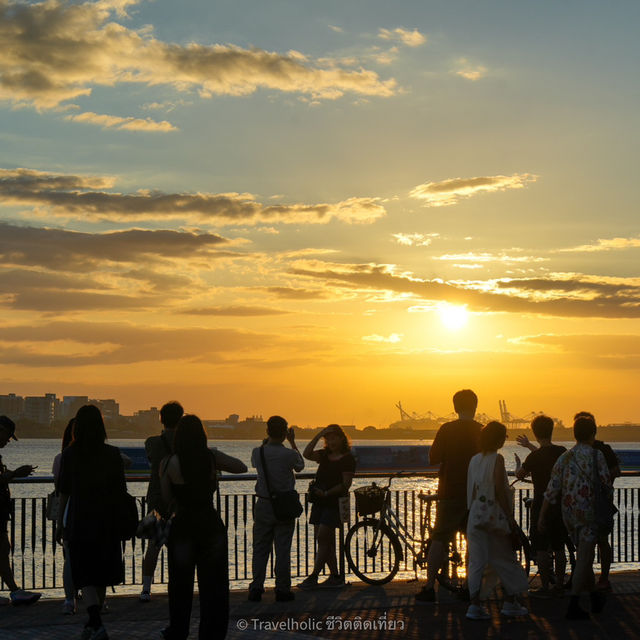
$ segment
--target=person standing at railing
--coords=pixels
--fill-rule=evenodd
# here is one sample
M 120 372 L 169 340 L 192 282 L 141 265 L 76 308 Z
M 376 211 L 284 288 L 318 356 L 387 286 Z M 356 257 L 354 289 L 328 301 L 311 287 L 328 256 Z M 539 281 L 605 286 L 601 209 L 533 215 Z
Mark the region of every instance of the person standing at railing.
M 504 598 L 501 614 L 510 617 L 527 616 L 528 610 L 518 602 L 517 595 L 527 592 L 528 584 L 526 575 L 516 556 L 510 535 L 517 527 L 513 514 L 513 505 L 503 457 L 499 452 L 506 440 L 506 426 L 493 420 L 482 428 L 480 439 L 481 452 L 475 455 L 469 463 L 467 485 L 467 502 L 469 509 L 467 528 L 467 540 L 469 560 L 468 575 L 468 586 L 471 603 L 465 617 L 475 620 L 490 619 L 490 614 L 481 604 L 482 592 L 490 593 L 494 587 L 489 576 L 497 575 L 502 587 Z
M 588 619 L 590 614 L 581 608 L 579 599 L 582 592 L 587 591 L 590 595 L 592 613 L 601 613 L 605 603 L 605 593 L 596 589 L 593 568 L 595 546 L 599 536 L 598 528 L 595 521 L 596 508 L 594 480 L 610 486 L 611 482 L 603 453 L 593 448 L 596 429 L 593 420 L 580 416 L 574 423 L 575 446 L 560 456 L 553 468 L 538 520 L 538 530 L 544 532 L 546 525 L 546 515 L 551 505 L 560 502 L 565 526 L 576 548 L 576 562 L 572 576 L 571 597 L 566 617 L 573 620 Z
M 207 445 L 207 436 L 199 417 L 185 414 L 178 422 L 174 440 L 174 453 L 164 459 L 160 467 L 161 486 L 163 498 L 173 514 L 168 543 L 169 585 L 168 584 L 170 625 L 160 633 L 167 640 L 186 640 L 189 634 L 194 584 L 194 573 L 197 567 L 200 608 L 199 640 L 221 640 L 226 637 L 229 614 L 229 589 L 227 543 L 227 531 L 213 503 L 213 498 L 217 485 L 217 469 L 236 473 L 244 473 L 248 470 L 244 462 L 218 451 L 211 451 Z
M 479 441 L 482 425 L 474 420 L 478 399 L 475 393 L 468 388 L 454 393 L 453 400 L 454 409 L 459 419 L 441 425 L 430 449 L 430 464 L 440 466 L 439 473 L 438 494 L 439 498 L 436 508 L 436 519 L 431 538 L 427 561 L 427 580 L 423 588 L 414 597 L 419 602 L 432 603 L 436 600 L 434 587 L 437 575 L 445 564 L 447 546 L 457 533 L 465 530 L 467 510 L 467 471 L 470 459 L 480 451 Z
M 608 536 L 601 536 L 597 542 L 597 547 L 600 555 L 601 569 L 600 576 L 596 585 L 598 589 L 609 591 L 611 589 L 609 578 L 610 570 L 613 558 L 613 550 Z M 620 463 L 611 446 L 600 440 L 594 438 L 593 447 L 602 452 L 610 475 L 612 485 L 616 478 L 621 476 Z M 581 411 L 574 416 L 574 420 L 583 417 L 592 420 L 595 429 L 597 432 L 597 425 L 595 417 L 592 413 L 585 411 Z M 613 491 L 610 498 L 613 500 Z
M 77 605 L 77 591 L 73 582 L 68 541 L 63 537 L 63 552 L 64 556 L 63 573 L 63 586 L 65 594 L 65 599 L 62 609 L 63 614 L 68 615 L 75 614 Z M 73 426 L 76 419 L 71 419 L 67 425 L 63 434 L 61 452 L 56 455 L 53 462 L 52 471 L 55 489 L 59 496 L 59 481 L 62 455 L 64 451 L 71 443 L 73 439 Z M 63 524 L 66 524 L 67 514 L 63 514 Z
M 542 598 L 550 598 L 554 595 L 562 595 L 563 591 L 566 566 L 565 547 L 567 540 L 567 532 L 562 519 L 560 504 L 554 505 L 548 509 L 546 519 L 546 529 L 544 533 L 538 531 L 537 522 L 553 467 L 558 458 L 566 451 L 565 447 L 553 444 L 551 440 L 554 424 L 553 418 L 543 415 L 538 415 L 532 420 L 531 427 L 535 437 L 540 446 L 537 448 L 533 447 L 522 465 L 516 454 L 516 477 L 521 480 L 531 475 L 534 488 L 534 495 L 531 507 L 530 528 L 530 537 L 533 551 L 536 555 L 536 561 L 540 574 L 541 588 L 530 591 L 531 596 Z M 549 589 L 554 566 L 556 580 L 553 592 Z
M 160 419 L 164 428 L 161 434 L 147 438 L 145 442 L 145 451 L 151 467 L 149 481 L 146 498 L 147 512 L 151 513 L 155 511 L 160 517 L 165 519 L 169 518 L 168 507 L 162 497 L 159 473 L 160 462 L 172 453 L 176 425 L 184 413 L 183 407 L 176 400 L 163 405 L 160 411 Z M 151 587 L 159 554 L 161 547 L 155 538 L 150 538 L 147 543 L 147 547 L 142 566 L 143 583 L 139 601 L 144 603 L 151 601 Z
M 107 436 L 101 412 L 95 405 L 85 405 L 77 411 L 74 424 L 74 436 L 72 444 L 65 449 L 62 455 L 59 481 L 60 501 L 56 532 L 58 543 L 67 538 L 74 586 L 81 589 L 89 617 L 80 636 L 82 640 L 105 640 L 109 637 L 102 623 L 101 614 L 107 587 L 122 583 L 124 579 L 124 567 L 120 533 L 115 515 L 119 498 L 126 493 L 126 485 L 123 460 L 118 449 L 105 443 Z M 68 501 L 69 505 L 65 524 L 64 516 Z
M 314 436 L 303 452 L 305 458 L 318 463 L 314 490 L 315 494 L 309 522 L 314 525 L 314 532 L 317 543 L 317 549 L 313 572 L 297 587 L 301 589 L 313 589 L 317 587 L 340 588 L 345 586 L 345 576 L 341 575 L 337 564 L 335 539 L 336 529 L 342 525 L 339 503 L 339 498 L 347 495 L 355 473 L 356 462 L 352 453 L 348 437 L 339 425 L 331 424 Z M 330 576 L 319 585 L 318 578 L 326 563 L 330 571 Z M 314 451 L 315 447 L 320 438 L 324 438 L 326 444 L 322 450 Z
M 291 545 L 295 527 L 295 519 L 280 520 L 276 518 L 271 500 L 270 494 L 295 490 L 295 473 L 304 470 L 304 461 L 297 447 L 293 428 L 289 428 L 286 420 L 280 416 L 271 416 L 267 422 L 267 437 L 262 446 L 252 450 L 251 463 L 257 471 L 258 476 L 255 488 L 257 498 L 253 512 L 253 540 L 252 581 L 249 587 L 248 601 L 259 602 L 262 596 L 267 564 L 273 548 L 275 547 L 275 601 L 289 601 L 295 599 L 291 587 Z M 285 438 L 291 444 L 291 450 L 284 446 Z M 267 468 L 263 468 L 263 458 Z
M 17 586 L 10 562 L 10 554 L 11 550 L 7 528 L 8 523 L 11 518 L 11 499 L 9 487 L 9 482 L 14 479 L 27 477 L 32 474 L 36 467 L 29 465 L 23 465 L 14 470 L 10 470 L 4 465 L 0 455 L 0 577 L 10 590 L 10 602 L 15 605 L 34 603 L 41 597 L 41 593 L 25 591 Z M 17 440 L 15 433 L 15 424 L 9 417 L 2 415 L 0 419 L 0 449 L 4 448 L 11 439 Z

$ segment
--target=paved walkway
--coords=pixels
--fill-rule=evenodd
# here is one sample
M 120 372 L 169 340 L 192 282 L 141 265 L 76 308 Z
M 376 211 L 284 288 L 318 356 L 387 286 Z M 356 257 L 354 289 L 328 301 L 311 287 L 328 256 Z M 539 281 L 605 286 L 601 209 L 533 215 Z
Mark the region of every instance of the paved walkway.
M 383 587 L 371 587 L 357 581 L 342 590 L 296 591 L 296 601 L 289 603 L 274 603 L 272 592 L 265 594 L 261 603 L 247 603 L 245 591 L 233 591 L 231 597 L 231 617 L 228 640 L 314 640 L 320 638 L 338 640 L 410 638 L 423 640 L 492 639 L 515 640 L 588 640 L 601 639 L 622 640 L 640 638 L 640 572 L 616 573 L 612 580 L 613 589 L 604 612 L 588 621 L 570 622 L 563 619 L 568 599 L 536 600 L 530 602 L 531 616 L 514 620 L 500 617 L 498 602 L 490 602 L 492 621 L 474 622 L 465 619 L 466 605 L 444 593 L 439 605 L 416 605 L 412 596 L 417 590 L 417 584 L 398 581 Z M 61 600 L 44 598 L 32 607 L 0 606 L 0 640 L 69 640 L 79 637 L 85 615 L 65 616 L 60 613 Z M 103 618 L 111 640 L 158 640 L 167 620 L 167 595 L 157 594 L 150 603 L 142 604 L 133 596 L 116 596 L 109 598 L 111 612 Z M 385 615 L 388 629 L 349 630 L 343 627 L 358 625 L 373 627 Z M 194 603 L 194 616 L 190 638 L 197 638 L 197 603 Z M 389 630 L 390 622 L 395 622 L 396 630 Z

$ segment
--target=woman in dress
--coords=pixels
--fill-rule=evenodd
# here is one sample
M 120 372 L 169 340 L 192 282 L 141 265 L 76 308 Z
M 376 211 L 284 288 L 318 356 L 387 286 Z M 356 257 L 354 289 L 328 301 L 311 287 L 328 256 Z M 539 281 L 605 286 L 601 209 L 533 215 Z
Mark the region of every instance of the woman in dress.
M 126 491 L 123 463 L 118 448 L 105 444 L 106 433 L 100 409 L 91 405 L 85 405 L 79 409 L 75 417 L 73 442 L 62 453 L 59 481 L 60 503 L 56 535 L 59 542 L 65 537 L 68 541 L 72 577 L 75 588 L 81 588 L 89 617 L 81 635 L 81 640 L 106 640 L 108 636 L 100 616 L 107 586 L 118 584 L 124 581 L 124 568 L 120 535 L 116 516 L 120 499 Z M 63 530 L 63 517 L 69 501 L 66 523 Z
M 517 601 L 516 596 L 527 591 L 528 585 L 526 575 L 513 550 L 510 533 L 516 524 L 513 514 L 513 507 L 503 457 L 498 451 L 504 444 L 506 437 L 506 426 L 494 421 L 483 427 L 480 437 L 481 452 L 475 455 L 469 463 L 467 479 L 467 501 L 469 512 L 467 531 L 467 540 L 469 560 L 468 575 L 468 585 L 471 603 L 465 616 L 470 619 L 481 620 L 491 618 L 490 614 L 481 604 L 481 590 L 489 593 L 495 584 L 495 580 L 486 579 L 483 586 L 483 576 L 487 567 L 499 578 L 504 594 L 504 602 L 501 611 L 503 615 L 514 617 L 528 615 L 528 610 Z
M 227 541 L 226 529 L 213 505 L 213 496 L 217 486 L 217 469 L 241 474 L 247 471 L 246 465 L 239 460 L 208 448 L 205 430 L 199 418 L 194 415 L 185 415 L 178 421 L 174 442 L 174 453 L 164 459 L 160 466 L 162 496 L 172 515 L 168 545 L 170 625 L 161 632 L 166 640 L 184 640 L 188 637 L 194 585 L 194 572 L 197 567 L 200 607 L 199 640 L 221 640 L 226 637 L 229 613 L 229 595 Z
M 351 451 L 349 440 L 338 424 L 331 424 L 315 436 L 306 447 L 303 454 L 306 459 L 317 462 L 319 466 L 316 473 L 314 493 L 314 501 L 309 522 L 314 525 L 314 532 L 317 543 L 317 552 L 312 573 L 297 587 L 303 589 L 311 589 L 318 586 L 338 588 L 345 585 L 345 577 L 339 573 L 336 556 L 335 529 L 341 526 L 339 498 L 347 495 L 354 476 L 356 463 Z M 331 574 L 325 581 L 318 585 L 318 577 L 326 564 Z M 324 438 L 325 444 L 324 448 L 316 451 L 315 447 L 320 438 Z

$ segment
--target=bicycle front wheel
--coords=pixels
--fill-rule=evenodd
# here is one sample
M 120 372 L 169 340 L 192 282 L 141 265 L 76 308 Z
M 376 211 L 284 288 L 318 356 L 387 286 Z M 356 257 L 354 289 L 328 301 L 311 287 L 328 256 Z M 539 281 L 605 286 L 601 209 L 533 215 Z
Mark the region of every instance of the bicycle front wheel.
M 384 584 L 392 580 L 397 573 L 402 555 L 401 547 L 398 539 L 394 532 L 376 519 L 366 519 L 356 523 L 348 532 L 345 541 L 345 552 L 348 563 L 354 574 L 364 582 L 375 585 Z

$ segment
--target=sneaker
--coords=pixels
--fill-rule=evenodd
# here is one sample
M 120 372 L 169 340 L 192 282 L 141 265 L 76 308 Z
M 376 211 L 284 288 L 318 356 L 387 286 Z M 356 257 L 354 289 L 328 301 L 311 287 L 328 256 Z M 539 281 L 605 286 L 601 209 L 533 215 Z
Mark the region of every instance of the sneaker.
M 285 591 L 275 590 L 275 598 L 276 602 L 287 602 L 295 600 L 295 595 L 291 590 Z
M 505 601 L 500 613 L 508 617 L 516 617 L 528 615 L 528 609 L 516 601 L 512 602 Z
M 415 600 L 419 602 L 426 603 L 436 603 L 435 590 L 436 589 L 432 588 L 423 587 L 419 592 L 415 594 Z
M 550 599 L 554 595 L 550 589 L 542 587 L 530 590 L 529 591 L 529 596 L 534 598 L 545 599 Z
M 63 602 L 62 613 L 65 615 L 71 615 L 75 614 L 76 610 L 75 601 L 72 599 L 65 599 L 64 604 Z
M 487 620 L 491 619 L 491 615 L 486 608 L 479 605 L 471 604 L 468 608 L 466 614 L 466 618 L 473 620 Z
M 108 635 L 104 626 L 102 626 L 97 629 L 95 629 L 90 637 L 90 640 L 108 640 Z
M 139 602 L 145 603 L 150 602 L 151 598 L 150 592 L 144 590 L 140 593 L 139 598 L 138 597 Z
M 248 601 L 255 602 L 260 602 L 262 596 L 263 590 L 259 588 L 250 588 L 249 590 L 248 597 Z
M 318 585 L 321 588 L 341 588 L 345 586 L 345 580 L 344 576 L 336 575 L 332 575 Z
M 299 584 L 297 586 L 298 589 L 307 590 L 314 589 L 318 587 L 318 579 L 316 575 L 311 574 L 306 578 Z
M 20 589 L 10 593 L 11 602 L 14 606 L 23 605 L 29 605 L 34 603 L 39 600 L 42 594 L 41 593 L 25 591 L 25 590 Z

